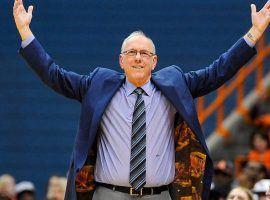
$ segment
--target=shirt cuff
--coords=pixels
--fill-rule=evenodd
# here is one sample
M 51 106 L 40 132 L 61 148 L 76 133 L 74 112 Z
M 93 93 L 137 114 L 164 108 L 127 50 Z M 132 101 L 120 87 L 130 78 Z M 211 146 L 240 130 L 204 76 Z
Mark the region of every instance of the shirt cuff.
M 249 45 L 252 49 L 255 45 L 243 37 L 245 41 L 248 45 L 248 47 Z
M 23 48 L 27 47 L 35 38 L 35 37 L 36 36 L 32 35 L 30 36 L 24 40 L 22 41 L 21 46 Z

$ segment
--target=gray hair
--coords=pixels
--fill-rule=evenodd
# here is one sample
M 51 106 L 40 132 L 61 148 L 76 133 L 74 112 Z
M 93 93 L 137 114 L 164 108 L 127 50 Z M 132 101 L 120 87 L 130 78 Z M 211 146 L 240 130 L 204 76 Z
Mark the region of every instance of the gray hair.
M 123 52 L 127 42 L 129 39 L 135 36 L 142 36 L 148 39 L 150 42 L 153 48 L 153 52 L 152 53 L 156 54 L 156 51 L 155 46 L 152 40 L 152 39 L 145 35 L 145 33 L 140 30 L 139 31 L 135 31 L 130 34 L 127 38 L 125 38 L 122 44 L 121 50 L 121 54 Z

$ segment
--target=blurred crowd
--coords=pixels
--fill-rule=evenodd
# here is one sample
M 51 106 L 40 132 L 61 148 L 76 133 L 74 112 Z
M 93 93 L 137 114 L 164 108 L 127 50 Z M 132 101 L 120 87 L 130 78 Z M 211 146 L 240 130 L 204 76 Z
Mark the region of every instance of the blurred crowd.
M 239 174 L 235 174 L 233 162 L 225 160 L 221 160 L 215 163 L 214 177 L 212 182 L 210 196 L 209 200 L 226 200 L 224 199 L 231 200 L 270 200 L 270 181 L 269 176 L 265 167 L 261 163 L 252 161 L 248 161 L 245 165 L 242 170 Z
M 37 200 L 36 191 L 35 187 L 33 183 L 29 181 L 24 181 L 16 183 L 15 178 L 12 176 L 8 174 L 4 174 L 0 176 L 0 200 Z M 65 190 L 67 181 L 65 177 L 57 176 L 51 176 L 48 182 L 46 197 L 43 199 L 48 200 L 63 200 L 64 198 Z
M 252 107 L 247 117 L 247 120 L 254 129 L 249 139 L 250 146 L 247 155 L 236 155 L 234 160 L 220 160 L 215 162 L 214 167 L 214 175 L 211 189 L 210 200 L 240 199 L 243 200 L 270 200 L 270 124 L 270 91 L 267 91 L 262 97 L 260 101 Z M 248 138 L 243 138 L 243 140 L 247 140 Z

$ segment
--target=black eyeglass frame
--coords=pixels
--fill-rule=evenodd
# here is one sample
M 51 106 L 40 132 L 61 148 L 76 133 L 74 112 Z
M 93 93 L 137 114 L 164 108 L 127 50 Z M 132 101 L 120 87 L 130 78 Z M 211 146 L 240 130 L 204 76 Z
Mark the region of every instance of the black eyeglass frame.
M 123 54 L 129 56 L 135 56 L 139 53 L 141 57 L 145 58 L 149 58 L 156 55 L 157 54 L 155 54 L 151 52 L 146 50 L 142 50 L 138 51 L 138 50 L 131 49 L 129 50 L 124 51 L 120 54 Z

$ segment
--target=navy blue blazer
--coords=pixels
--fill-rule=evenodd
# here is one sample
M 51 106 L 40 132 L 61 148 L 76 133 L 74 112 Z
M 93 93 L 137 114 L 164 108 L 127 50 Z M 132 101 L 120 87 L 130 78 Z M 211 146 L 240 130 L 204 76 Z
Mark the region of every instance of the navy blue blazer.
M 86 161 L 87 155 L 93 144 L 97 134 L 101 118 L 107 106 L 115 93 L 123 83 L 125 79 L 125 74 L 104 68 L 97 68 L 88 75 L 80 75 L 63 69 L 56 65 L 52 58 L 46 53 L 44 49 L 35 38 L 28 46 L 19 51 L 28 64 L 37 74 L 43 82 L 57 92 L 67 97 L 78 100 L 81 104 L 81 111 L 79 125 L 69 167 L 67 188 L 65 198 L 67 200 L 73 200 L 77 199 L 75 189 L 75 177 Z M 202 199 L 206 199 L 209 192 L 212 178 L 213 166 L 206 144 L 197 116 L 194 100 L 197 97 L 208 94 L 216 89 L 231 78 L 234 74 L 256 54 L 255 48 L 250 48 L 242 38 L 223 54 L 209 66 L 201 70 L 184 73 L 178 66 L 170 66 L 163 69 L 152 74 L 151 80 L 155 85 L 167 98 L 174 106 L 180 115 L 197 137 L 207 156 L 203 181 L 203 188 Z

